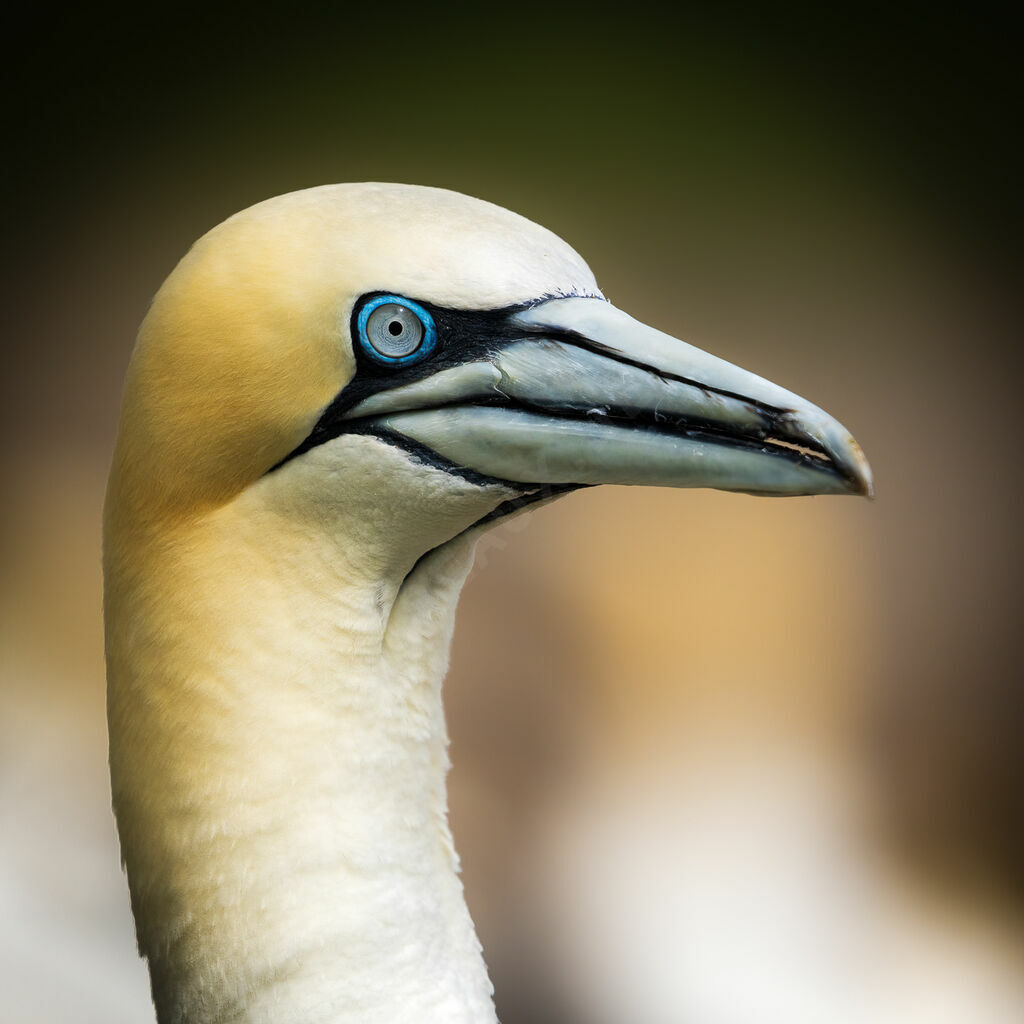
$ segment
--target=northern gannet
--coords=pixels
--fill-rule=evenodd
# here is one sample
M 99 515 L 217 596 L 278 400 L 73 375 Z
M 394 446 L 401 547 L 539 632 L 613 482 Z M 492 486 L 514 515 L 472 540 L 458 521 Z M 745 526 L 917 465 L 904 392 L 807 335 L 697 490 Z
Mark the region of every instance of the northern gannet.
M 159 1024 L 495 1024 L 492 989 L 464 899 L 447 818 L 447 741 L 441 695 L 457 601 L 480 532 L 501 517 L 581 486 L 603 483 L 709 487 L 773 495 L 870 493 L 870 471 L 852 436 L 826 413 L 784 389 L 636 321 L 605 300 L 584 260 L 553 233 L 492 204 L 433 187 L 349 183 L 311 189 L 268 200 L 232 217 L 196 242 L 155 296 L 130 362 L 105 514 L 105 614 L 112 793 L 141 952 L 148 961 Z

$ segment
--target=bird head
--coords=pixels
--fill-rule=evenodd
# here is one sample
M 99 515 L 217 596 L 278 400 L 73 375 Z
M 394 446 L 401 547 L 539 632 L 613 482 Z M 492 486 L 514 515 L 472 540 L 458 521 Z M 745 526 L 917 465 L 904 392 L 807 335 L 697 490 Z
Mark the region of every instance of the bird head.
M 198 241 L 159 291 L 141 330 L 128 377 L 113 485 L 125 514 L 153 524 L 222 505 L 255 488 L 275 514 L 331 527 L 340 522 L 371 551 L 396 553 L 406 563 L 462 531 L 566 490 L 601 483 L 708 487 L 766 495 L 869 494 L 870 469 L 850 433 L 822 410 L 783 388 L 639 322 L 605 301 L 587 265 L 573 249 L 548 230 L 492 204 L 433 187 L 361 184 L 320 187 L 269 200 L 232 217 Z

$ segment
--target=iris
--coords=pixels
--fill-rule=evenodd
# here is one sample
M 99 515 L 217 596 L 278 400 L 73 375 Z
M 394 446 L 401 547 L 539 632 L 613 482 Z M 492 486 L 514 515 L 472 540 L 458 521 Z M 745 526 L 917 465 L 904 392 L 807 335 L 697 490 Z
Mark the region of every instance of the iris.
M 387 365 L 404 365 L 423 358 L 432 350 L 436 342 L 436 330 L 433 318 L 426 309 L 414 301 L 397 296 L 384 294 L 376 296 L 366 301 L 360 309 L 357 318 L 358 339 L 364 350 L 375 361 Z

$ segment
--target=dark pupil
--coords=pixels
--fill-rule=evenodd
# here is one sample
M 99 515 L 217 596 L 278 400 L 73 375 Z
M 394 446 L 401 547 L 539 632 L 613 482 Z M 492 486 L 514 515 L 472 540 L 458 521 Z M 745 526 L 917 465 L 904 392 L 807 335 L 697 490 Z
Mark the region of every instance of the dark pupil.
M 402 333 L 403 327 L 400 321 L 396 320 L 392 320 L 388 326 L 389 333 L 393 336 L 396 337 Z

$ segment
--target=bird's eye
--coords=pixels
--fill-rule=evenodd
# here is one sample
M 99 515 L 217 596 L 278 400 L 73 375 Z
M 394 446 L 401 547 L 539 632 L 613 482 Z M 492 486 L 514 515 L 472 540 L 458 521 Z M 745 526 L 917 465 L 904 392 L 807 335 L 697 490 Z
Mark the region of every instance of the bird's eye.
M 360 309 L 357 321 L 359 339 L 365 351 L 376 361 L 390 365 L 404 364 L 423 357 L 433 348 L 436 338 L 433 319 L 427 310 L 411 300 L 389 295 L 381 295 L 369 300 Z

